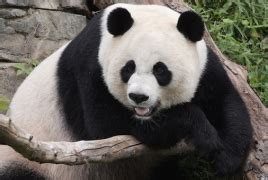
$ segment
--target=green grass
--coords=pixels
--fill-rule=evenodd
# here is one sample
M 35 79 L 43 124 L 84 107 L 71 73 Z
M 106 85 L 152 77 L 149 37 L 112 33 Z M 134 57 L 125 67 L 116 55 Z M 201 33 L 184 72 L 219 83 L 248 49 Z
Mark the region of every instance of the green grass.
M 232 60 L 246 67 L 249 73 L 248 76 L 249 83 L 256 92 L 266 106 L 268 106 L 268 0 L 202 0 L 187 0 L 191 7 L 195 9 L 203 18 L 210 33 L 221 51 Z

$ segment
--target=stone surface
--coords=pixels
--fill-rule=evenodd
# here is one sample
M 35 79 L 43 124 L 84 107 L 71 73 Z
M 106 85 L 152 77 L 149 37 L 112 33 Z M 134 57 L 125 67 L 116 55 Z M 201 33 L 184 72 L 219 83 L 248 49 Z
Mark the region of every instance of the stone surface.
M 29 0 L 7 0 L 3 1 L 4 6 L 5 4 L 17 6 L 27 6 L 29 4 Z
M 26 15 L 26 11 L 19 9 L 0 9 L 0 18 L 13 18 L 22 17 Z
M 49 9 L 59 9 L 60 7 L 59 0 L 27 0 L 29 1 L 28 6 L 40 8 Z
M 72 8 L 83 9 L 87 8 L 85 6 L 85 0 L 60 0 L 60 3 L 63 8 Z
M 19 34 L 6 34 L 0 33 L 0 43 L 1 41 L 0 50 L 0 59 L 2 59 L 6 61 L 20 62 L 28 60 L 25 58 L 29 55 L 25 54 L 25 38 L 23 35 Z
M 51 54 L 57 49 L 67 42 L 72 39 L 83 29 L 87 22 L 87 17 L 83 14 L 87 14 L 84 0 L 0 0 L 0 78 L 0 95 L 11 99 L 17 88 L 25 77 L 23 76 L 17 76 L 13 65 L 17 63 L 23 63 L 35 60 L 41 61 Z
M 81 10 L 86 9 L 84 0 L 0 0 L 0 5 L 9 6 L 28 7 L 46 9 L 57 9 L 70 8 L 79 9 Z
M 86 17 L 81 15 L 74 14 L 58 11 L 54 11 L 35 9 L 27 9 L 27 16 L 12 19 L 8 19 L 0 18 L 0 42 L 2 42 L 0 45 L 0 60 L 2 59 L 6 61 L 17 62 L 25 62 L 32 59 L 42 60 L 50 54 L 56 49 L 68 41 L 72 39 L 83 29 L 87 22 Z
M 30 7 L 42 8 L 49 9 L 58 9 L 59 7 L 59 0 L 2 0 L 4 1 L 0 1 L 0 5 L 13 6 Z
M 11 27 L 7 27 L 5 23 L 6 23 L 5 20 L 6 19 L 0 18 L 0 34 L 14 34 L 15 32 L 15 30 Z

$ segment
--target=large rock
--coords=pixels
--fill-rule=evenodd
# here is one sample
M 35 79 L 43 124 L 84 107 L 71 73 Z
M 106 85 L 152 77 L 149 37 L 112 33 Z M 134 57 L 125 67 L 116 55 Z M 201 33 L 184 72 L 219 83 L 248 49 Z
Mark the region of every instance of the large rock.
M 11 27 L 7 27 L 5 24 L 5 20 L 2 18 L 0 18 L 0 34 L 14 34 L 15 32 L 15 30 Z
M 27 60 L 29 56 L 26 52 L 25 47 L 26 46 L 25 41 L 26 41 L 24 36 L 22 34 L 18 34 L 10 33 L 12 34 L 6 33 L 7 34 L 1 33 L 0 34 L 0 43 L 1 41 L 0 50 L 0 59 L 2 59 L 6 61 L 11 61 L 16 62 L 14 61 L 20 62 L 18 61 L 23 62 L 27 61 Z
M 60 4 L 62 8 L 70 8 L 79 9 L 83 9 L 87 8 L 85 6 L 85 1 L 87 0 L 60 0 Z
M 1 9 L 0 13 L 0 17 L 2 11 L 2 17 L 6 18 L 0 18 L 0 41 L 0 59 L 4 59 L 5 61 L 18 62 L 25 62 L 33 59 L 42 60 L 62 45 L 68 41 L 72 39 L 83 29 L 87 22 L 86 17 L 81 15 L 74 14 L 58 11 L 52 11 L 36 9 L 30 9 L 26 11 L 22 11 L 12 12 L 7 13 L 8 9 Z M 13 19 L 9 19 L 12 15 Z
M 0 18 L 15 18 L 22 17 L 26 15 L 26 11 L 25 10 L 17 9 L 0 9 Z

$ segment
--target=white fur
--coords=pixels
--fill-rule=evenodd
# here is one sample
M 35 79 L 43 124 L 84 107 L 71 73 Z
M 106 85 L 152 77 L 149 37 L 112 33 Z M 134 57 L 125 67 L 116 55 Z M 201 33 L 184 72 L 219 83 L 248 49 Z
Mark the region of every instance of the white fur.
M 103 73 L 104 79 L 110 91 L 119 101 L 127 106 L 133 106 L 133 102 L 129 99 L 127 94 L 131 91 L 140 92 L 149 96 L 148 105 L 152 105 L 159 100 L 161 104 L 160 108 L 167 108 L 173 105 L 185 102 L 189 102 L 193 97 L 197 87 L 201 75 L 207 60 L 207 49 L 203 40 L 195 43 L 188 40 L 180 33 L 176 27 L 180 14 L 164 6 L 150 5 L 137 5 L 117 4 L 106 9 L 104 13 L 102 25 L 102 38 L 99 51 L 99 61 L 103 69 Z M 115 37 L 108 32 L 107 27 L 107 17 L 111 11 L 118 7 L 124 7 L 129 11 L 134 21 L 133 25 L 124 35 Z M 173 75 L 171 83 L 165 87 L 159 86 L 152 73 L 153 65 L 159 61 L 164 62 Z M 127 85 L 120 80 L 120 69 L 130 60 L 134 60 L 136 64 L 136 72 Z
M 71 140 L 69 134 L 64 125 L 64 122 L 57 103 L 57 97 L 56 70 L 58 61 L 61 54 L 68 44 L 67 44 L 61 48 L 47 58 L 37 67 L 34 70 L 25 80 L 20 86 L 14 96 L 10 105 L 10 108 L 8 113 L 14 122 L 14 123 L 27 131 L 32 134 L 38 139 L 48 141 L 52 140 L 56 141 L 61 140 Z

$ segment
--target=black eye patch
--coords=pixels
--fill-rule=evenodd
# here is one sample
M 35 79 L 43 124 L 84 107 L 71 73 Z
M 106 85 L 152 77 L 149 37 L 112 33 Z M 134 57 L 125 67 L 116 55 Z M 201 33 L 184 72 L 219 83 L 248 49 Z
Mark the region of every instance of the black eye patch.
M 153 67 L 153 73 L 157 80 L 160 86 L 165 86 L 169 84 L 172 78 L 172 73 L 170 72 L 165 64 L 161 62 L 157 62 Z
M 130 60 L 130 62 L 129 60 L 121 70 L 120 72 L 121 78 L 124 83 L 127 83 L 130 78 L 135 71 L 136 67 L 135 62 L 132 60 Z

